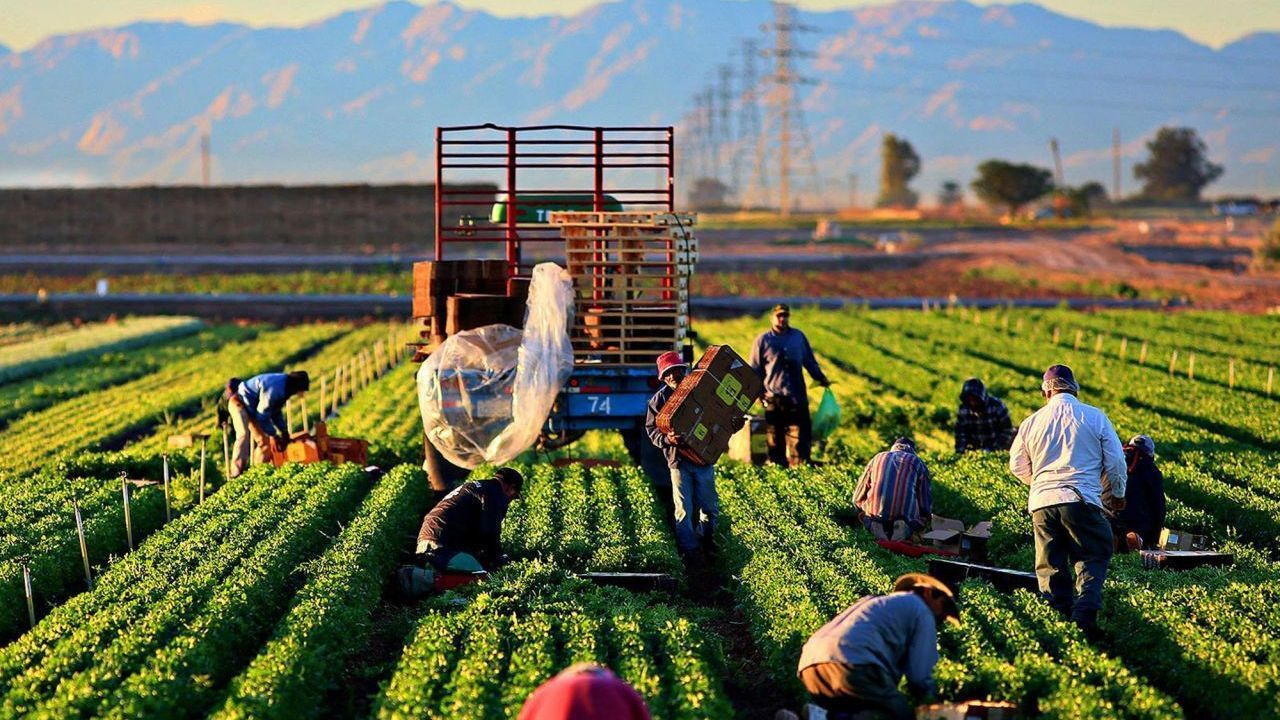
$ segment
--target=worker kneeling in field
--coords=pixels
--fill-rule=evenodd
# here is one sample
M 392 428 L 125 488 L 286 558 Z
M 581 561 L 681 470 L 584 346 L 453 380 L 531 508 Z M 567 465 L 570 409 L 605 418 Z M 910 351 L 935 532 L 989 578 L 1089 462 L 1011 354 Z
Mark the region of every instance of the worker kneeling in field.
M 960 453 L 976 450 L 990 451 L 1008 449 L 1013 442 L 1014 428 L 1007 408 L 1001 399 L 989 393 L 981 379 L 971 378 L 964 382 L 960 395 L 960 401 L 955 424 L 955 452 Z
M 288 399 L 309 390 L 309 376 L 304 370 L 286 373 L 264 373 L 243 381 L 235 378 L 229 380 L 226 389 L 227 408 L 235 435 L 230 472 L 230 477 L 236 477 L 245 471 L 250 464 L 263 464 L 271 461 L 270 449 L 282 452 L 289 442 L 288 430 L 283 410 Z
M 1021 423 L 1010 452 L 1010 471 L 1030 487 L 1029 508 L 1032 517 L 1036 559 L 1036 572 L 1040 591 L 1060 613 L 1070 618 L 1092 639 L 1098 635 L 1096 620 L 1102 601 L 1102 590 L 1113 549 L 1113 533 L 1103 511 L 1103 485 L 1109 485 L 1111 510 L 1123 509 L 1128 475 L 1122 446 L 1111 422 L 1101 410 L 1078 401 L 1079 386 L 1069 366 L 1053 365 L 1045 371 L 1041 388 L 1047 403 Z M 1071 571 L 1073 563 L 1077 572 L 1073 589 Z
M 696 563 L 702 561 L 702 551 L 715 552 L 714 531 L 718 513 L 718 496 L 716 487 L 714 466 L 702 464 L 679 452 L 685 438 L 676 433 L 664 433 L 657 425 L 658 416 L 690 369 L 679 353 L 672 351 L 662 354 L 657 360 L 658 375 L 662 385 L 648 402 L 645 429 L 650 440 L 664 455 L 670 472 L 677 546 L 686 563 Z
M 1136 435 L 1123 447 L 1126 463 L 1127 477 L 1124 498 L 1118 502 L 1111 500 L 1107 513 L 1116 541 L 1116 550 L 1121 551 L 1133 551 L 1143 548 L 1150 549 L 1157 543 L 1165 521 L 1166 503 L 1163 486 L 1163 475 L 1155 463 L 1155 442 L 1147 435 Z M 1104 506 L 1108 505 L 1108 493 L 1104 489 Z
M 862 474 L 854 494 L 854 502 L 861 514 L 864 526 L 878 539 L 905 540 L 925 527 L 932 512 L 931 479 L 927 466 L 917 454 L 914 441 L 906 437 L 897 439 L 888 451 L 882 452 L 873 457 Z
M 947 585 L 930 575 L 911 572 L 898 578 L 890 594 L 864 597 L 818 630 L 804 645 L 798 667 L 799 678 L 816 703 L 829 711 L 852 713 L 863 711 L 879 712 L 897 720 L 915 718 L 912 702 L 898 690 L 899 680 L 905 675 L 909 689 L 917 701 L 935 693 L 933 671 L 938 659 L 937 624 L 947 619 L 958 621 L 959 615 L 953 592 Z
M 564 670 L 538 687 L 525 701 L 518 716 L 518 720 L 650 720 L 650 714 L 644 700 L 637 691 L 607 668 L 591 663 L 578 663 Z
M 438 572 L 482 572 L 496 567 L 505 561 L 500 544 L 501 525 L 506 516 L 510 502 L 520 497 L 523 485 L 523 475 L 511 468 L 499 468 L 492 478 L 464 483 L 440 500 L 424 518 L 417 540 L 416 554 Z
M 819 386 L 828 386 L 830 382 L 821 369 L 806 336 L 800 330 L 790 327 L 790 308 L 785 303 L 774 306 L 770 329 L 757 336 L 750 351 L 749 363 L 764 381 L 765 394 L 763 399 L 769 460 L 782 467 L 809 464 L 811 458 L 812 424 L 804 375 L 805 369 Z

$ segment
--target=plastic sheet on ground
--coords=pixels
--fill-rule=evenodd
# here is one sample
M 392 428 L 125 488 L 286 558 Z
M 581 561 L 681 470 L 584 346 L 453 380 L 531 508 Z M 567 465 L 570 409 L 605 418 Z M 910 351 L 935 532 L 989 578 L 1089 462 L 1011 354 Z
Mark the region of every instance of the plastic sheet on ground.
M 523 331 L 507 325 L 491 325 L 451 335 L 421 366 L 417 375 L 418 398 L 426 436 L 450 463 L 467 468 L 508 462 L 534 444 L 558 395 L 573 371 L 573 351 L 567 331 L 573 310 L 573 289 L 569 273 L 552 262 L 534 267 Z

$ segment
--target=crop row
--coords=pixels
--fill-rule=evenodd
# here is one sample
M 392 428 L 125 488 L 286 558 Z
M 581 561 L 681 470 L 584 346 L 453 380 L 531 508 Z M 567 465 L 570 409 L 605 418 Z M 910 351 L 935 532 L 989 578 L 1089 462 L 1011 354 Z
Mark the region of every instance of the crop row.
M 336 325 L 301 325 L 264 334 L 252 340 L 226 345 L 216 351 L 173 363 L 158 371 L 124 384 L 59 403 L 39 412 L 24 415 L 0 434 L 0 469 L 10 476 L 37 468 L 61 454 L 97 449 L 112 441 L 154 426 L 165 412 L 176 413 L 217 393 L 229 376 L 244 376 L 278 367 L 293 358 L 309 353 L 317 346 L 330 341 L 342 331 Z
M 369 625 L 371 613 L 378 604 L 385 581 L 417 525 L 427 502 L 426 481 L 419 469 L 401 465 L 387 474 L 368 495 L 351 524 L 343 530 L 333 545 L 316 562 L 306 567 L 308 578 L 268 642 L 249 665 L 230 683 L 226 697 L 211 716 L 220 720 L 236 718 L 303 718 L 320 716 Z
M 681 568 L 661 502 L 656 498 L 644 473 L 636 467 L 597 467 L 588 469 L 576 464 L 559 470 L 545 463 L 521 468 L 527 475 L 521 502 L 514 503 L 503 526 L 503 547 L 513 556 L 546 560 L 562 568 L 597 571 L 644 571 L 680 574 Z
M 23 380 L 0 385 L 0 425 L 17 417 L 44 409 L 54 404 L 97 391 L 153 373 L 172 363 L 211 352 L 228 343 L 243 341 L 252 337 L 261 329 L 250 326 L 220 325 L 202 331 L 190 337 L 124 352 L 113 351 L 90 357 L 76 364 Z
M 90 356 L 113 351 L 122 351 L 194 333 L 203 327 L 203 323 L 195 318 L 172 317 L 143 317 L 88 325 L 61 333 L 39 337 L 19 343 L 0 346 L 0 383 L 10 382 L 76 363 Z
M 102 717 L 176 717 L 202 714 L 217 702 L 220 690 L 271 633 L 288 606 L 292 590 L 291 577 L 298 566 L 323 550 L 333 529 L 349 519 L 368 487 L 364 474 L 354 466 L 319 465 L 257 468 L 231 483 L 208 502 L 161 529 L 138 550 L 111 566 L 95 587 L 54 610 L 33 629 L 0 652 L 0 687 L 7 689 L 0 703 L 0 714 L 87 715 Z
M 422 618 L 377 704 L 376 713 L 382 719 L 440 717 L 464 719 L 515 718 L 524 700 L 539 684 L 563 668 L 580 661 L 607 665 L 645 697 L 654 718 L 700 720 L 732 717 L 733 711 L 722 686 L 723 665 L 717 641 L 699 630 L 700 613 L 666 603 L 657 596 L 630 593 L 617 588 L 602 588 L 572 579 L 540 562 L 510 567 L 484 585 L 462 610 L 452 610 L 448 598 Z

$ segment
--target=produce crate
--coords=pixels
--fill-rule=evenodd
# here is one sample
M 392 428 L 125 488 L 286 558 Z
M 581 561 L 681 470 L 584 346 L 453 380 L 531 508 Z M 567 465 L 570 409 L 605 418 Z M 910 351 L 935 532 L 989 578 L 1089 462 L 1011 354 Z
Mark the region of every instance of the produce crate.
M 681 453 L 696 463 L 712 464 L 728 449 L 731 436 L 738 430 L 737 425 L 763 393 L 763 383 L 754 370 L 727 345 L 710 347 L 691 372 L 680 384 L 661 410 L 656 420 L 657 427 L 664 433 L 678 433 L 686 438 Z
M 1147 569 L 1183 570 L 1199 567 L 1225 567 L 1233 565 L 1234 559 L 1231 554 L 1211 551 L 1171 550 L 1143 550 L 1140 555 L 1142 566 Z

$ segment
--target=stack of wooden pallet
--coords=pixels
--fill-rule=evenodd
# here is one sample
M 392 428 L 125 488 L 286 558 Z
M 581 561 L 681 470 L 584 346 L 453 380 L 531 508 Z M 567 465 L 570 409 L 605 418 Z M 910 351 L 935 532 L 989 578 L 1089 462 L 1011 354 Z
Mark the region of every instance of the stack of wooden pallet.
M 413 316 L 424 324 L 420 336 L 427 341 L 421 344 L 423 349 L 429 349 L 459 331 L 499 323 L 520 327 L 523 323 L 529 280 L 509 277 L 507 263 L 503 260 L 420 261 L 414 265 Z
M 576 362 L 607 366 L 639 366 L 652 364 L 660 353 L 681 348 L 689 327 L 689 283 L 699 254 L 694 229 L 696 215 L 688 213 L 648 212 L 589 212 L 567 211 L 548 213 L 549 222 L 559 226 L 565 243 L 566 264 L 575 285 L 576 314 L 571 333 Z

